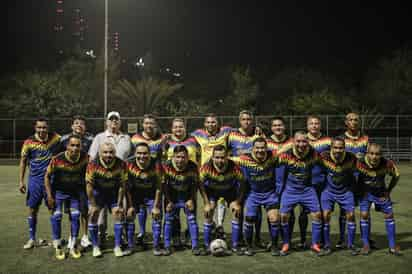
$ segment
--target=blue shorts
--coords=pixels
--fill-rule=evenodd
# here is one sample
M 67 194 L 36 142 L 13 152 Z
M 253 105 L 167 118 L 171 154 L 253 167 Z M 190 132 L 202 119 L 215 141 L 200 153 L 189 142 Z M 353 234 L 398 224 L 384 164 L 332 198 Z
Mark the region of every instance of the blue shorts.
M 99 193 L 95 192 L 94 195 L 95 200 L 97 207 L 99 207 L 101 209 L 106 207 L 110 209 L 115 208 L 113 207 L 118 207 L 118 196 L 116 192 L 116 194 L 108 193 Z
M 56 191 L 55 200 L 55 211 L 62 211 L 63 207 L 63 205 L 71 210 L 75 210 L 79 211 L 80 209 L 80 203 L 79 196 L 76 196 L 78 197 L 72 195 L 64 194 L 57 192 Z
M 313 187 L 306 187 L 303 191 L 299 192 L 284 191 L 281 197 L 281 203 L 280 212 L 284 214 L 289 213 L 293 210 L 296 205 L 299 204 L 312 213 L 321 211 L 319 202 L 317 194 Z
M 141 200 L 133 200 L 134 204 L 135 205 L 133 205 L 136 210 L 143 207 L 143 208 L 147 208 L 149 211 L 150 212 L 152 211 L 154 204 L 155 201 L 153 199 L 145 198 Z
M 327 211 L 334 211 L 334 207 L 335 203 L 336 203 L 347 212 L 354 212 L 355 208 L 354 196 L 352 192 L 350 191 L 345 192 L 342 194 L 335 194 L 327 190 L 322 191 L 321 200 L 321 204 L 322 210 Z
M 264 206 L 266 210 L 273 208 L 279 209 L 279 195 L 274 191 L 270 192 L 263 192 L 265 193 L 251 192 L 249 193 L 246 199 L 245 205 L 246 211 L 245 216 L 250 217 L 256 217 L 260 211 L 260 206 Z
M 384 200 L 386 201 L 381 201 L 380 199 L 381 197 L 376 196 L 370 193 L 366 193 L 360 200 L 360 211 L 363 212 L 369 212 L 371 204 L 374 203 L 376 211 L 382 212 L 386 214 L 393 214 L 392 201 L 389 199 Z
M 223 198 L 227 203 L 230 203 L 237 199 L 238 192 L 237 188 L 232 188 L 228 190 L 224 191 L 217 191 L 206 187 L 206 193 L 209 200 L 215 202 L 219 200 L 219 198 Z
M 47 207 L 47 193 L 45 189 L 44 182 L 43 180 L 35 179 L 31 177 L 29 177 L 27 191 L 26 201 L 26 205 L 30 208 L 37 208 L 41 205 L 42 201 L 43 199 L 45 204 Z
M 171 212 L 165 212 L 165 220 L 175 220 L 180 218 L 180 211 L 182 208 L 184 212 L 187 217 L 190 214 L 194 214 L 195 218 L 196 216 L 195 211 L 193 212 L 189 211 L 186 206 L 185 203 L 185 201 L 176 201 L 178 202 L 173 202 L 174 206 Z

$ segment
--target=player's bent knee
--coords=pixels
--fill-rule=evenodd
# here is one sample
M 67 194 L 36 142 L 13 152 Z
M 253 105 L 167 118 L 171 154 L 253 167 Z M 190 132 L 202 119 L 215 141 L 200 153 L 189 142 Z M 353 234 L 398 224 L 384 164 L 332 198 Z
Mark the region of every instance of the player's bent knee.
M 385 213 L 384 215 L 384 219 L 393 219 L 394 218 L 394 214 L 392 213 Z
M 280 216 L 281 222 L 283 223 L 287 223 L 289 218 L 288 214 L 286 214 L 282 213 Z
M 316 212 L 311 213 L 312 218 L 315 220 L 321 220 L 322 215 L 320 211 Z
M 356 221 L 355 220 L 355 217 L 354 212 L 348 212 L 347 211 L 346 216 L 347 221 L 352 222 Z
M 364 220 L 368 220 L 369 216 L 369 213 L 366 211 L 362 212 L 360 214 L 361 219 Z
M 323 211 L 323 214 L 322 215 L 325 222 L 329 223 L 331 218 L 331 211 Z

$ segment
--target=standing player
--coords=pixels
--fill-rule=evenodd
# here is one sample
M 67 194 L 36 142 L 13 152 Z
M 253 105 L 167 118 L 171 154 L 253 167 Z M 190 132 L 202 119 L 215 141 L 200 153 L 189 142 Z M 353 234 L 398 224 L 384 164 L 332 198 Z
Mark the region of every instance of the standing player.
M 331 254 L 330 235 L 330 223 L 331 215 L 334 209 L 334 204 L 337 203 L 340 208 L 344 208 L 346 215 L 348 235 L 347 246 L 351 251 L 351 255 L 358 255 L 358 251 L 354 245 L 356 226 L 354 215 L 355 204 L 352 190 L 352 186 L 354 179 L 357 161 L 355 156 L 349 152 L 345 152 L 345 142 L 343 138 L 337 137 L 331 141 L 331 150 L 322 152 L 321 155 L 322 164 L 326 178 L 326 183 L 325 188 L 322 192 L 321 197 L 321 203 L 323 211 L 323 217 L 324 251 L 325 255 Z
M 276 184 L 276 159 L 268 150 L 265 138 L 260 137 L 254 140 L 251 154 L 248 154 L 233 158 L 240 166 L 250 191 L 247 196 L 245 204 L 246 211 L 243 230 L 245 239 L 247 244 L 244 254 L 249 256 L 253 256 L 254 252 L 252 248 L 253 231 L 253 227 L 257 217 L 258 210 L 262 205 L 266 209 L 270 227 L 270 234 L 272 242 L 272 256 L 280 255 L 275 242 L 279 229 L 279 197 L 280 189 L 279 184 Z
M 115 237 L 114 254 L 117 258 L 124 255 L 121 246 L 121 237 L 123 226 L 122 220 L 124 211 L 121 207 L 125 191 L 127 179 L 127 168 L 125 162 L 115 156 L 116 154 L 115 146 L 110 142 L 106 142 L 100 145 L 99 154 L 98 158 L 90 162 L 87 167 L 86 175 L 87 193 L 90 205 L 89 208 L 89 232 L 93 246 L 93 256 L 98 257 L 102 256 L 98 239 L 98 227 L 97 223 L 100 210 L 106 207 L 111 209 L 114 222 L 114 239 Z
M 232 251 L 238 254 L 240 253 L 238 246 L 241 231 L 240 220 L 242 207 L 245 191 L 245 185 L 244 178 L 240 169 L 232 160 L 229 160 L 225 147 L 221 145 L 217 145 L 213 149 L 212 159 L 200 168 L 200 181 L 199 188 L 204 204 L 204 213 L 205 217 L 204 230 L 204 241 L 207 253 L 210 253 L 211 232 L 213 225 L 213 217 L 215 208 L 219 198 L 222 197 L 227 201 L 232 211 Z
M 60 135 L 48 132 L 48 121 L 43 118 L 38 118 L 34 124 L 35 134 L 24 141 L 21 152 L 21 157 L 19 169 L 19 191 L 23 194 L 27 192 L 26 204 L 29 209 L 28 223 L 29 227 L 29 241 L 24 245 L 24 249 L 28 249 L 33 248 L 35 244 L 38 212 L 39 207 L 43 199 L 46 200 L 46 193 L 44 183 L 44 177 L 49 163 L 53 155 L 57 153 L 59 147 Z M 29 164 L 30 171 L 27 189 L 25 182 L 26 165 Z
M 315 165 L 319 164 L 319 155 L 309 144 L 306 133 L 302 131 L 297 131 L 294 136 L 294 144 L 292 148 L 279 155 L 279 161 L 280 167 L 278 170 L 278 180 L 284 184 L 284 189 L 281 198 L 281 206 L 280 210 L 281 216 L 281 223 L 283 239 L 283 243 L 281 255 L 287 255 L 289 252 L 289 229 L 288 216 L 293 209 L 298 204 L 309 211 L 312 217 L 312 241 L 311 250 L 318 255 L 322 255 L 319 243 L 320 243 L 322 226 L 321 217 L 321 211 L 318 198 L 312 182 L 312 173 Z
M 292 137 L 288 137 L 285 131 L 286 131 L 285 122 L 284 118 L 279 116 L 280 117 L 274 117 L 271 121 L 271 128 L 272 134 L 268 140 L 268 149 L 274 151 L 278 153 L 285 151 L 293 146 L 293 139 Z
M 187 219 L 192 245 L 192 254 L 197 256 L 200 255 L 200 250 L 198 244 L 198 226 L 196 221 L 195 200 L 199 178 L 199 173 L 196 164 L 188 159 L 188 152 L 185 146 L 180 145 L 175 147 L 172 160 L 166 161 L 163 165 L 164 176 L 163 187 L 166 203 L 164 241 L 165 248 L 164 255 L 169 256 L 171 253 L 171 239 L 173 226 L 173 222 L 180 213 L 180 209 L 183 209 Z
M 361 184 L 363 191 L 360 201 L 361 221 L 361 236 L 363 244 L 362 253 L 364 255 L 368 255 L 370 251 L 370 241 L 369 237 L 370 231 L 369 225 L 370 219 L 370 214 L 369 214 L 371 203 L 374 203 L 377 210 L 383 212 L 385 220 L 387 235 L 389 243 L 389 254 L 396 255 L 400 255 L 401 254 L 398 247 L 396 246 L 395 239 L 396 232 L 395 227 L 395 223 L 390 195 L 393 189 L 399 180 L 399 172 L 395 164 L 392 160 L 388 160 L 382 157 L 381 146 L 372 142 L 368 147 L 366 155 L 364 158 L 358 161 L 357 168 L 359 172 L 359 184 Z M 387 186 L 385 182 L 385 178 L 388 174 L 391 178 L 389 185 Z
M 88 159 L 87 153 L 81 150 L 81 138 L 75 134 L 67 138 L 66 150 L 53 157 L 47 169 L 45 177 L 45 186 L 47 193 L 48 201 L 48 205 L 51 210 L 51 215 L 50 219 L 52 227 L 53 245 L 56 249 L 56 258 L 59 260 L 65 259 L 65 253 L 61 246 L 61 225 L 63 204 L 67 202 L 70 209 L 71 235 L 69 248 L 71 256 L 76 259 L 80 258 L 81 254 L 77 249 L 77 241 L 80 225 L 79 216 L 80 218 L 80 196 L 86 186 L 84 181 Z
M 136 212 L 145 211 L 149 211 L 152 215 L 153 247 L 154 256 L 158 256 L 162 255 L 159 244 L 161 231 L 161 185 L 162 175 L 160 163 L 150 156 L 150 149 L 148 144 L 144 143 L 136 143 L 135 157 L 129 159 L 127 163 L 128 175 L 127 195 L 129 207 L 127 213 L 127 227 L 128 243 L 129 249 L 127 253 L 130 254 L 134 247 L 134 243 L 135 225 L 134 221 Z M 141 238 L 143 238 L 145 234 L 145 230 L 143 229 Z M 145 229 L 145 222 L 140 226 Z
M 72 117 L 72 124 L 71 126 L 72 132 L 61 137 L 61 151 L 65 151 L 69 142 L 69 138 L 73 135 L 79 136 L 81 141 L 81 150 L 87 154 L 91 145 L 93 141 L 93 135 L 86 131 L 86 119 L 82 116 L 77 115 Z M 79 206 L 80 210 L 80 221 L 81 229 L 83 234 L 80 241 L 81 246 L 85 248 L 92 245 L 87 235 L 88 231 L 88 205 L 85 184 L 84 185 L 84 190 L 80 194 L 80 202 Z

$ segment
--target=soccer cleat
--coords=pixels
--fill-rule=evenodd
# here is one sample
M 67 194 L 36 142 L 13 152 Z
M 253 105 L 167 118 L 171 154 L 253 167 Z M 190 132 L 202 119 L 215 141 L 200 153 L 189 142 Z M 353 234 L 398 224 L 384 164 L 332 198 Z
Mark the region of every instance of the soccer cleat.
M 289 255 L 289 244 L 283 244 L 281 249 L 279 253 L 281 257 L 282 256 L 286 256 Z
M 243 251 L 244 255 L 249 256 L 254 256 L 255 254 L 255 253 L 251 247 L 246 247 Z
M 76 246 L 74 246 L 74 247 L 70 249 L 69 253 L 72 258 L 75 259 L 79 259 L 82 255 L 80 251 L 78 250 Z
M 36 246 L 41 247 L 48 247 L 49 245 L 47 241 L 48 240 L 43 239 L 39 239 L 38 241 L 38 245 Z
M 166 247 L 168 248 L 165 248 L 163 252 L 163 256 L 170 256 L 172 253 L 171 249 L 169 248 L 171 247 Z
M 136 245 L 142 245 L 143 247 L 144 241 L 144 235 L 140 233 L 136 236 Z
M 57 260 L 64 260 L 66 257 L 66 255 L 64 251 L 61 247 L 62 246 L 58 246 L 55 250 L 55 256 Z
M 204 248 L 201 253 L 202 256 L 207 256 L 211 254 L 211 252 L 210 248 Z
M 97 247 L 93 247 L 93 257 L 101 257 L 102 255 L 102 253 L 99 247 L 95 246 Z
M 30 239 L 24 244 L 23 248 L 25 249 L 29 249 L 34 248 L 35 244 L 35 241 L 31 239 Z
M 364 245 L 361 250 L 360 253 L 361 255 L 368 256 L 370 253 L 370 247 L 368 245 Z
M 332 252 L 331 248 L 329 247 L 324 247 L 322 251 L 323 255 L 326 256 L 331 254 Z
M 192 255 L 197 256 L 201 255 L 201 251 L 198 247 L 194 247 L 192 250 Z
M 92 244 L 87 235 L 83 235 L 83 237 L 81 239 L 80 245 L 84 248 L 86 248 L 92 245 Z
M 68 239 L 67 248 L 70 249 L 72 248 L 74 244 L 73 241 L 72 237 L 69 237 Z
M 126 248 L 123 252 L 123 256 L 130 256 L 133 252 L 134 251 L 130 248 Z
M 311 247 L 311 252 L 317 256 L 323 256 L 323 254 L 319 244 L 313 244 Z
M 376 241 L 375 241 L 371 239 L 369 239 L 369 245 L 371 249 L 378 249 L 378 246 L 376 245 Z
M 264 241 L 259 238 L 255 238 L 255 242 L 254 240 L 255 247 L 262 249 L 266 249 L 267 248 L 267 244 Z
M 389 255 L 398 256 L 402 256 L 402 254 L 399 247 L 397 246 L 398 247 L 391 249 L 391 247 L 388 251 Z
M 232 253 L 233 253 L 239 256 L 244 255 L 241 249 L 242 248 L 236 247 L 232 247 L 231 249 Z
M 155 247 L 153 250 L 153 255 L 156 256 L 162 256 L 163 254 L 163 253 L 159 247 Z
M 308 248 L 308 244 L 305 242 L 301 242 L 299 243 L 298 243 L 296 247 L 297 247 L 298 250 L 307 250 Z
M 335 246 L 337 249 L 341 249 L 345 248 L 345 246 L 344 242 L 339 240 L 336 244 Z
M 348 248 L 350 252 L 350 255 L 355 256 L 359 255 L 360 251 L 360 249 L 354 246 Z
M 271 255 L 274 256 L 280 256 L 280 252 L 276 245 L 272 245 L 271 251 Z
M 124 255 L 123 251 L 122 251 L 121 247 L 115 247 L 113 250 L 113 252 L 116 258 L 117 257 L 123 257 Z

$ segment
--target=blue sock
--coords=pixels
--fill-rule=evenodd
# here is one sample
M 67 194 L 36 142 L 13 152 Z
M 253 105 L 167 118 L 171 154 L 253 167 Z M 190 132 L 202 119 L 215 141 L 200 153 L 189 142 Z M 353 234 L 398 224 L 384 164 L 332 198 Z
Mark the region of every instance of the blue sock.
M 187 221 L 189 225 L 189 229 L 192 245 L 192 249 L 198 247 L 198 226 L 197 224 L 195 215 L 193 213 L 189 213 L 187 217 Z
M 343 244 L 345 242 L 345 238 L 346 220 L 346 212 L 341 210 L 339 218 L 339 242 L 340 240 Z
M 369 246 L 369 222 L 370 221 L 361 219 L 360 222 L 361 237 L 363 244 Z
M 80 224 L 80 212 L 77 210 L 72 210 L 70 214 L 71 214 L 71 237 L 75 239 L 77 239 L 77 238 L 79 234 Z
M 371 219 L 370 215 L 368 219 L 369 227 L 368 231 L 369 235 L 368 233 L 368 239 L 370 239 L 371 233 Z
M 153 247 L 159 247 L 160 238 L 161 232 L 161 222 L 158 220 L 152 220 L 152 224 L 153 240 Z
M 323 226 L 323 233 L 324 237 L 323 235 L 324 241 L 324 247 L 326 247 L 330 248 L 330 224 L 328 223 L 324 223 Z
M 232 223 L 232 247 L 237 247 L 238 245 L 241 232 L 241 228 L 239 222 L 237 221 L 232 220 L 231 225 Z
M 134 238 L 135 232 L 135 223 L 133 222 L 127 222 L 127 231 L 128 247 L 132 249 L 133 248 L 134 248 L 135 242 Z
M 347 244 L 348 248 L 352 248 L 354 246 L 354 242 L 356 230 L 356 223 L 354 222 L 348 222 L 347 225 L 348 235 L 347 240 Z
M 318 244 L 320 243 L 322 227 L 322 223 L 319 219 L 318 221 L 314 220 L 312 222 L 312 245 L 314 244 Z
M 262 217 L 262 210 L 260 206 L 257 212 L 256 220 L 254 224 L 255 230 L 255 238 L 257 239 L 261 239 L 261 233 Z
M 204 228 L 203 226 L 204 234 L 204 244 L 206 248 L 208 248 L 210 244 L 211 232 L 211 231 L 213 227 L 213 225 L 208 223 L 204 223 Z
M 138 218 L 139 228 L 139 234 L 144 235 L 145 235 L 146 230 L 146 226 L 147 212 L 146 208 L 142 207 L 139 210 L 138 215 L 137 213 Z
M 36 238 L 36 231 L 37 221 L 37 217 L 34 217 L 30 216 L 27 218 L 29 229 L 29 235 L 30 239 L 35 240 Z
M 114 225 L 114 233 L 115 243 L 115 247 L 120 247 L 121 245 L 121 238 L 123 227 L 123 223 L 121 222 L 116 222 Z
M 279 222 L 274 222 L 276 223 L 270 223 L 270 234 L 273 247 L 277 245 L 277 241 L 279 229 Z
M 395 240 L 396 230 L 395 221 L 392 217 L 392 219 L 385 219 L 385 223 L 387 234 L 388 239 L 389 243 L 389 247 L 390 249 L 394 249 L 395 247 Z
M 289 244 L 290 239 L 289 226 L 289 222 L 285 222 L 287 223 L 281 223 L 282 237 L 283 244 Z
M 53 240 L 57 240 L 61 238 L 61 227 L 62 213 L 59 211 L 55 211 L 51 216 L 50 218 L 52 227 L 52 236 Z
M 254 224 L 247 221 L 244 221 L 243 232 L 244 233 L 244 237 L 248 245 L 251 246 L 252 244 L 253 232 L 253 228 Z
M 99 245 L 98 240 L 98 225 L 96 224 L 89 224 L 88 227 L 89 233 L 92 243 L 93 247 L 97 247 Z
M 171 244 L 171 239 L 172 229 L 173 229 L 172 225 L 174 221 L 174 217 L 169 213 L 166 213 L 165 217 L 164 232 L 164 242 L 165 248 L 169 248 Z

